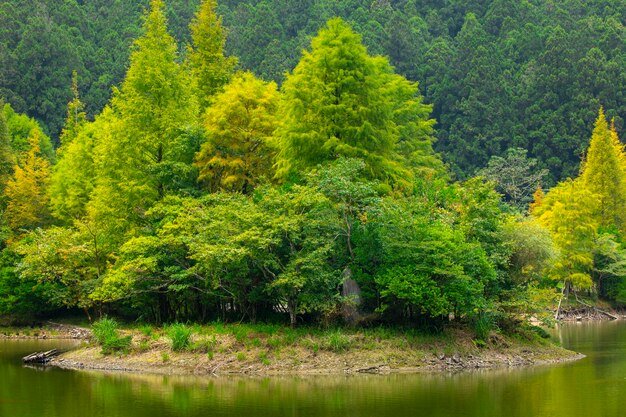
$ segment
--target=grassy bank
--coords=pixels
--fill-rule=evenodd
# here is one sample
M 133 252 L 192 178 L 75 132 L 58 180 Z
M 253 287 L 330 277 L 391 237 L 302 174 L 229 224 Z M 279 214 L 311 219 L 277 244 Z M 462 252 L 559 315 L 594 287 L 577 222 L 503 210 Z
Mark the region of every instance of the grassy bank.
M 248 374 L 265 375 L 411 372 L 430 372 L 531 365 L 578 359 L 580 355 L 563 349 L 527 330 L 508 336 L 493 332 L 483 340 L 476 340 L 471 332 L 458 328 L 449 328 L 438 334 L 425 334 L 418 331 L 382 328 L 366 329 L 350 329 L 290 328 L 277 325 L 252 325 L 242 324 L 226 325 L 218 323 L 204 326 L 172 326 L 164 328 L 145 326 L 119 329 L 113 348 L 105 348 L 94 340 L 88 345 L 67 353 L 56 359 L 53 364 L 61 367 L 173 374 Z

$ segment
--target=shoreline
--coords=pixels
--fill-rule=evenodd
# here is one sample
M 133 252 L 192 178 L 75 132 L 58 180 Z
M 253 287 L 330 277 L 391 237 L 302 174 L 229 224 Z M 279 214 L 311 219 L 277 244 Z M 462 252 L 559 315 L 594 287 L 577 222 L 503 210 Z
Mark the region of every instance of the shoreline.
M 76 356 L 69 352 L 53 359 L 49 364 L 58 368 L 70 370 L 156 375 L 197 376 L 222 377 L 227 376 L 265 377 L 284 376 L 294 377 L 303 376 L 371 375 L 410 374 L 440 374 L 491 370 L 514 369 L 529 367 L 564 364 L 585 358 L 584 354 L 568 351 L 567 355 L 536 359 L 529 356 L 522 356 L 494 355 L 489 357 L 473 358 L 461 357 L 457 359 L 449 358 L 442 360 L 432 359 L 416 363 L 411 366 L 393 367 L 386 364 L 373 364 L 365 367 L 353 366 L 348 363 L 338 367 L 314 367 L 310 364 L 305 364 L 301 367 L 271 367 L 265 368 L 255 365 L 236 367 L 227 366 L 223 369 L 219 369 L 221 365 L 229 365 L 232 361 L 220 362 L 213 366 L 204 366 L 200 364 L 179 363 L 163 365 L 147 361 L 143 363 L 128 362 L 123 359 L 108 360 L 92 356 Z
M 582 359 L 584 355 L 564 349 L 544 339 L 514 337 L 493 333 L 482 344 L 478 344 L 466 329 L 449 329 L 445 334 L 433 336 L 410 336 L 398 330 L 389 330 L 382 334 L 376 332 L 345 330 L 346 345 L 335 348 L 324 344 L 339 331 L 310 333 L 301 328 L 295 337 L 288 328 L 277 328 L 271 334 L 263 334 L 253 327 L 246 327 L 247 333 L 240 335 L 239 327 L 234 326 L 219 333 L 207 328 L 200 334 L 194 334 L 192 344 L 188 349 L 178 352 L 172 351 L 166 337 L 157 329 L 149 336 L 136 329 L 120 331 L 125 335 L 133 337 L 129 352 L 103 355 L 100 347 L 93 342 L 81 345 L 54 358 L 48 365 L 64 369 L 141 374 L 207 376 L 293 376 L 424 373 L 433 374 L 453 373 L 466 371 L 515 368 L 564 363 Z M 4 339 L 58 339 L 89 340 L 90 330 L 73 326 L 61 325 L 37 329 L 26 329 L 29 334 L 0 335 Z

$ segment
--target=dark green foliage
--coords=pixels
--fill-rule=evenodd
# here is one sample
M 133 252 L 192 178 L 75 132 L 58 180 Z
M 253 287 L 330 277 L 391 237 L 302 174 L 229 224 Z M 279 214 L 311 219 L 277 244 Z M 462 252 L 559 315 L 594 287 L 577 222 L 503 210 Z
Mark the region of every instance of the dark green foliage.
M 476 316 L 473 321 L 474 330 L 476 339 L 482 341 L 486 341 L 491 331 L 496 330 L 496 320 L 492 313 L 484 311 L 480 311 Z

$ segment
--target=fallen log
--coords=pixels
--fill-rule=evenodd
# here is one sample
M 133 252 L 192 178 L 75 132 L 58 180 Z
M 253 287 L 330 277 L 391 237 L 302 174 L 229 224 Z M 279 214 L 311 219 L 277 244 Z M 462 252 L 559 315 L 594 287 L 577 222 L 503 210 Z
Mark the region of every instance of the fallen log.
M 29 363 L 47 364 L 49 362 L 56 356 L 59 354 L 57 348 L 52 350 L 43 352 L 36 352 L 26 356 L 22 358 L 23 362 L 28 364 Z

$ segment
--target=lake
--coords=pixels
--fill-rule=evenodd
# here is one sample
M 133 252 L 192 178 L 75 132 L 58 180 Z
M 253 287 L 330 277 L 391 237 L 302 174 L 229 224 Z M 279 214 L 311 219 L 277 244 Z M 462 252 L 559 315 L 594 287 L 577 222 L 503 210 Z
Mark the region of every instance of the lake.
M 526 368 L 470 372 L 452 375 L 363 375 L 339 377 L 272 377 L 266 378 L 198 377 L 177 377 L 70 371 L 53 368 L 33 368 L 22 366 L 20 358 L 28 353 L 55 348 L 69 348 L 72 342 L 51 340 L 29 341 L 0 340 L 0 417 L 123 417 L 228 416 L 248 417 L 263 416 L 354 417 L 365 416 L 388 417 L 418 416 L 525 417 L 616 417 L 626 415 L 626 322 L 565 323 L 554 333 L 564 346 L 585 354 L 586 358 L 572 363 Z

